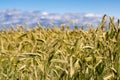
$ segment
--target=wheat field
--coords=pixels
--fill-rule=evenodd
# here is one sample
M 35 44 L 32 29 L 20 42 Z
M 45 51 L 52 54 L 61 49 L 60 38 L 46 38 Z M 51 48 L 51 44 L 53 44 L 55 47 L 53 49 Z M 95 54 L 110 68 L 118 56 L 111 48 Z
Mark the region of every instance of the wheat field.
M 79 28 L 76 25 L 73 30 L 66 26 L 62 25 L 61 28 L 57 27 L 51 28 L 46 28 L 40 25 L 37 26 L 32 29 L 28 28 L 24 28 L 23 26 L 18 26 L 16 30 L 13 26 L 8 30 L 5 29 L 0 31 L 0 80 L 120 80 L 120 26 L 119 19 L 117 25 L 115 24 L 114 19 L 113 17 L 108 17 L 110 18 L 110 22 L 105 27 L 106 21 L 106 15 L 104 15 L 100 25 L 96 26 L 98 27 L 93 28 L 89 26 L 87 31 L 83 29 L 85 27 Z

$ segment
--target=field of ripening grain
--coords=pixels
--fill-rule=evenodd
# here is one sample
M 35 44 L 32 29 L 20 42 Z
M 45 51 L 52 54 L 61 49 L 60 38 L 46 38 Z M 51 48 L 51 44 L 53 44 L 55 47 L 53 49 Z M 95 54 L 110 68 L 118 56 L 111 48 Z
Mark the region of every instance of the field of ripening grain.
M 104 16 L 102 21 L 100 25 L 99 25 L 95 28 L 89 27 L 87 31 L 84 30 L 84 26 L 81 30 L 76 25 L 73 31 L 70 28 L 63 25 L 61 28 L 56 27 L 52 28 L 44 28 L 43 26 L 39 25 L 36 27 L 32 29 L 27 29 L 27 30 L 21 26 L 20 26 L 16 29 L 12 27 L 11 28 L 10 30 L 2 30 L 0 33 L 0 80 L 120 80 L 120 24 L 118 19 L 118 25 L 115 25 L 114 20 L 115 19 L 110 17 L 110 21 L 108 25 L 109 26 L 104 26 L 106 21 L 105 16 Z

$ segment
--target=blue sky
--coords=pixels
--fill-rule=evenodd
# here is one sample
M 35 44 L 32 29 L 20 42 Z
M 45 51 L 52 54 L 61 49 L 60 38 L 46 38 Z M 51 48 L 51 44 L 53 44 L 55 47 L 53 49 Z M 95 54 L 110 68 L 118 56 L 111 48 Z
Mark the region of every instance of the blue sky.
M 104 14 L 108 14 L 112 16 L 115 16 L 120 18 L 120 8 L 119 10 L 120 6 L 119 7 L 120 3 L 120 0 L 0 0 L 0 10 L 11 9 L 17 9 L 27 11 L 33 11 L 37 10 L 44 11 L 50 13 L 69 13 L 67 12 L 74 13 L 93 13 L 102 15 Z

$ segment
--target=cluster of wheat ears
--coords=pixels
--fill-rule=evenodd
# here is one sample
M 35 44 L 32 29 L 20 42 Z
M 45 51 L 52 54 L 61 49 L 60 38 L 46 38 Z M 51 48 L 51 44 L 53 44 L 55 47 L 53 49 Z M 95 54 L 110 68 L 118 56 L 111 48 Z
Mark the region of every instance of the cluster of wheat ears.
M 27 29 L 22 26 L 18 26 L 18 28 L 16 29 L 12 27 L 8 30 L 4 30 L 0 31 L 0 80 L 120 80 L 120 28 L 119 19 L 117 25 L 115 25 L 114 20 L 114 18 L 109 17 L 110 21 L 108 25 L 106 27 L 106 16 L 104 16 L 99 26 L 94 28 L 90 27 L 85 32 L 84 28 L 81 29 L 76 26 L 72 31 L 70 28 L 63 25 L 61 28 L 56 27 L 52 28 L 44 28 L 43 26 L 39 25 L 35 27 L 32 29 Z

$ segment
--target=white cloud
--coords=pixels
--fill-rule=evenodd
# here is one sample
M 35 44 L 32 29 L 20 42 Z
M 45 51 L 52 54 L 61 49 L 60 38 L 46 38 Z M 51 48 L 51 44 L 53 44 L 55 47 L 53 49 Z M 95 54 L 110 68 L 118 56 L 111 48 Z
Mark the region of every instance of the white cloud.
M 48 13 L 46 12 L 42 12 L 42 15 L 48 15 Z
M 81 13 L 76 14 L 72 13 L 66 14 L 59 14 L 44 12 L 40 12 L 38 11 L 34 12 L 30 12 L 15 10 L 3 10 L 5 11 L 0 11 L 0 19 L 1 17 L 0 22 L 0 24 L 12 24 L 12 23 L 16 24 L 20 23 L 19 24 L 27 23 L 26 22 L 30 24 L 34 24 L 38 22 L 42 23 L 40 24 L 44 24 L 46 25 L 51 23 L 52 22 L 60 25 L 60 24 L 64 23 L 66 24 L 70 24 L 74 22 L 75 23 L 79 25 L 84 24 L 91 23 L 92 25 L 97 24 L 99 23 L 101 16 L 96 14 L 91 13 L 85 14 L 79 14 Z M 8 14 L 9 12 L 10 16 Z
M 94 13 L 89 13 L 84 16 L 86 17 L 101 17 L 101 15 L 93 14 Z

